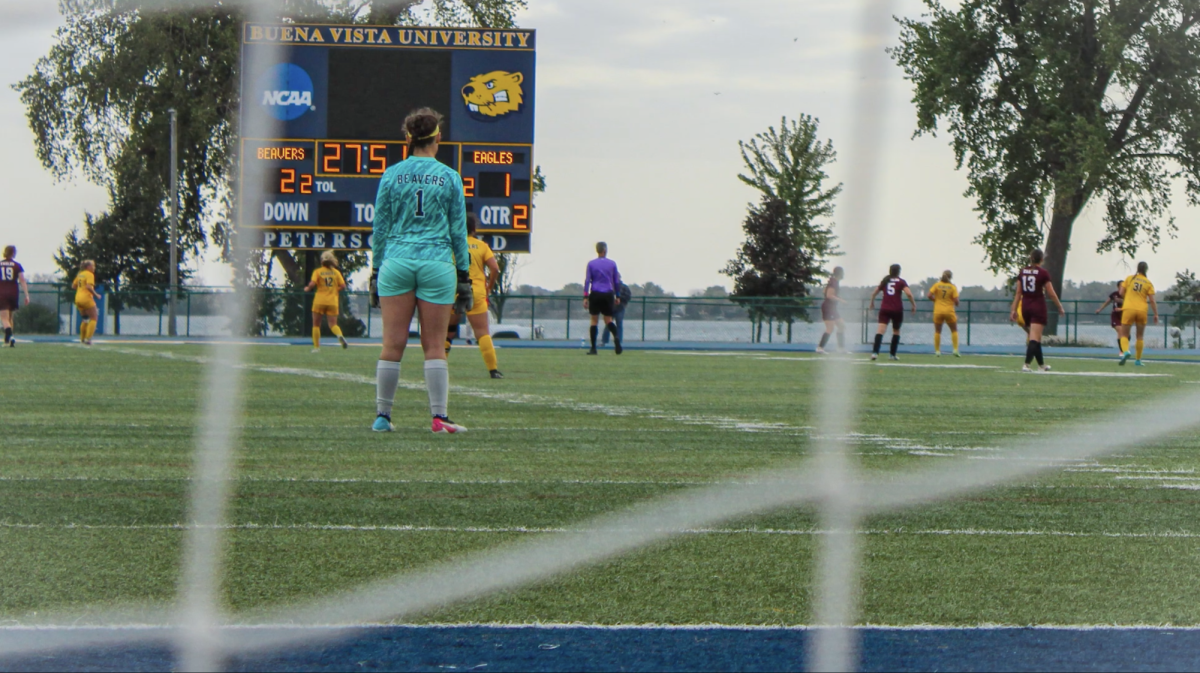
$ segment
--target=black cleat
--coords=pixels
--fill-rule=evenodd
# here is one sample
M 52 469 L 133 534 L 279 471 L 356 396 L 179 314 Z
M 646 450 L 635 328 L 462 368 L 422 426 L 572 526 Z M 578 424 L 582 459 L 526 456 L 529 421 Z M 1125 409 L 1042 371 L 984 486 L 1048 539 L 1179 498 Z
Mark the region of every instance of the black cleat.
M 587 353 L 587 355 L 597 355 L 598 353 L 596 349 L 597 348 L 591 348 Z
M 489 371 L 491 379 L 505 379 L 504 375 L 498 370 L 493 370 Z
M 614 341 L 614 351 L 616 355 L 621 355 L 623 352 L 623 347 L 620 341 Z

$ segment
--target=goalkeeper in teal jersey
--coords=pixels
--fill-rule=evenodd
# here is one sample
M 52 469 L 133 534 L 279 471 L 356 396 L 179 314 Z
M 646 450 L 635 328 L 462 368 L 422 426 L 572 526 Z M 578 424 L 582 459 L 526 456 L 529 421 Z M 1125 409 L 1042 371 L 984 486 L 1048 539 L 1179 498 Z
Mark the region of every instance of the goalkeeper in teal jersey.
M 453 308 L 460 303 L 463 314 L 470 309 L 473 293 L 468 273 L 470 260 L 467 244 L 464 192 L 460 175 L 436 159 L 440 138 L 441 115 L 427 108 L 413 112 L 404 120 L 411 157 L 387 170 L 380 182 L 375 209 L 371 287 L 372 301 L 383 313 L 383 350 L 377 366 L 377 417 L 372 430 L 385 433 L 394 429 L 390 418 L 400 374 L 400 364 L 405 350 L 414 313 L 420 316 L 425 376 L 432 415 L 432 432 L 451 435 L 466 429 L 450 420 L 447 415 L 449 380 L 444 338 Z

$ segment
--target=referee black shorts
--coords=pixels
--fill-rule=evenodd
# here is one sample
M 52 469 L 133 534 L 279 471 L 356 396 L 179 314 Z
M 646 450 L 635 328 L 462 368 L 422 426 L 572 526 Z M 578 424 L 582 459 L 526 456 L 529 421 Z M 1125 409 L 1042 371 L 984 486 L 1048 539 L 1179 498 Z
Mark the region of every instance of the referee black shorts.
M 608 317 L 613 317 L 615 294 L 611 292 L 604 293 L 600 292 L 591 292 L 588 297 L 589 305 L 589 313 L 593 316 L 602 315 Z

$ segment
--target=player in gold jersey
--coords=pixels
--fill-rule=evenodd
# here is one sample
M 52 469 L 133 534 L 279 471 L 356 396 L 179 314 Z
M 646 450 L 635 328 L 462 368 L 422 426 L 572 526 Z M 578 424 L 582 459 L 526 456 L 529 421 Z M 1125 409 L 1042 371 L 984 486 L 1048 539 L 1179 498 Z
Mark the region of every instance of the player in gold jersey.
M 320 326 L 323 315 L 331 331 L 338 339 L 343 349 L 349 348 L 337 321 L 340 311 L 338 294 L 348 286 L 337 267 L 337 259 L 333 251 L 324 251 L 321 256 L 322 267 L 313 272 L 310 283 L 305 287 L 305 292 L 316 290 L 316 295 L 312 307 L 313 325 L 312 329 L 313 353 L 319 353 L 320 347 L 321 331 Z
M 943 325 L 948 325 L 951 331 L 953 346 L 953 356 L 961 357 L 959 351 L 959 339 L 957 327 L 956 307 L 959 303 L 959 294 L 956 286 L 951 283 L 952 271 L 947 270 L 941 275 L 941 280 L 929 289 L 928 298 L 934 302 L 933 320 L 935 328 L 934 341 L 935 356 L 941 356 L 941 338 Z
M 97 327 L 98 313 L 96 300 L 101 296 L 95 291 L 95 262 L 91 260 L 85 260 L 81 265 L 80 270 L 73 282 L 72 287 L 76 290 L 75 303 L 78 310 L 83 319 L 79 329 L 80 343 L 90 346 Z
M 1136 325 L 1136 355 L 1135 366 L 1145 366 L 1142 360 L 1144 345 L 1144 336 L 1148 319 L 1148 307 L 1153 307 L 1154 323 L 1158 324 L 1159 318 L 1154 286 L 1145 275 L 1148 270 L 1148 263 L 1140 262 L 1137 268 L 1137 273 L 1127 278 L 1121 291 L 1122 305 L 1121 343 L 1122 354 L 1118 363 L 1123 366 L 1133 354 L 1129 349 L 1129 343 L 1132 327 Z
M 490 247 L 476 236 L 477 217 L 472 213 L 467 215 L 467 241 L 470 258 L 469 272 L 474 296 L 473 308 L 467 312 L 467 318 L 470 323 L 486 367 L 492 379 L 504 379 L 503 375 L 498 369 L 498 360 L 490 332 L 488 299 L 495 284 L 499 278 L 500 270 L 494 254 Z

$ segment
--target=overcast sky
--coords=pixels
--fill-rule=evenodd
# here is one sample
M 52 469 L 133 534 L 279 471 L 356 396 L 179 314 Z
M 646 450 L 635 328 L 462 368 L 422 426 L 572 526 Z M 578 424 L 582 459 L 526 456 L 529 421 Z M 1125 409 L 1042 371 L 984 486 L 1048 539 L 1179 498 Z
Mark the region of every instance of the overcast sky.
M 533 254 L 523 264 L 519 281 L 554 288 L 581 280 L 595 240 L 605 240 L 628 282 L 655 282 L 679 294 L 730 281 L 718 273 L 742 241 L 741 222 L 756 193 L 736 179 L 741 168 L 737 142 L 803 112 L 821 119 L 821 131 L 842 153 L 843 161 L 831 169 L 835 184 L 844 174 L 860 0 L 531 0 L 519 23 L 540 32 L 536 159 L 548 177 L 548 191 L 538 199 Z M 910 280 L 919 280 L 951 267 L 960 284 L 996 285 L 972 239 L 981 231 L 945 138 L 911 139 L 914 123 L 909 86 L 892 65 L 882 185 L 867 262 L 847 269 L 849 283 L 877 282 L 891 262 L 900 262 Z M 19 99 L 8 86 L 28 74 L 37 58 L 47 52 L 60 21 L 54 0 L 0 0 L 0 146 L 6 148 L 0 171 L 4 199 L 2 239 L 20 246 L 19 258 L 31 274 L 54 272 L 52 256 L 66 232 L 106 204 L 104 190 L 81 181 L 59 185 L 38 163 Z M 1104 280 L 1125 276 L 1130 265 L 1118 255 L 1094 253 L 1103 228 L 1100 212 L 1091 211 L 1077 225 L 1066 276 L 1078 280 Z M 1178 197 L 1175 212 L 1182 234 L 1155 254 L 1144 254 L 1160 284 L 1167 285 L 1177 269 L 1200 268 L 1198 213 Z M 224 285 L 229 277 L 218 263 L 202 267 L 203 280 Z M 901 0 L 901 14 L 911 17 L 921 12 L 918 0 Z

